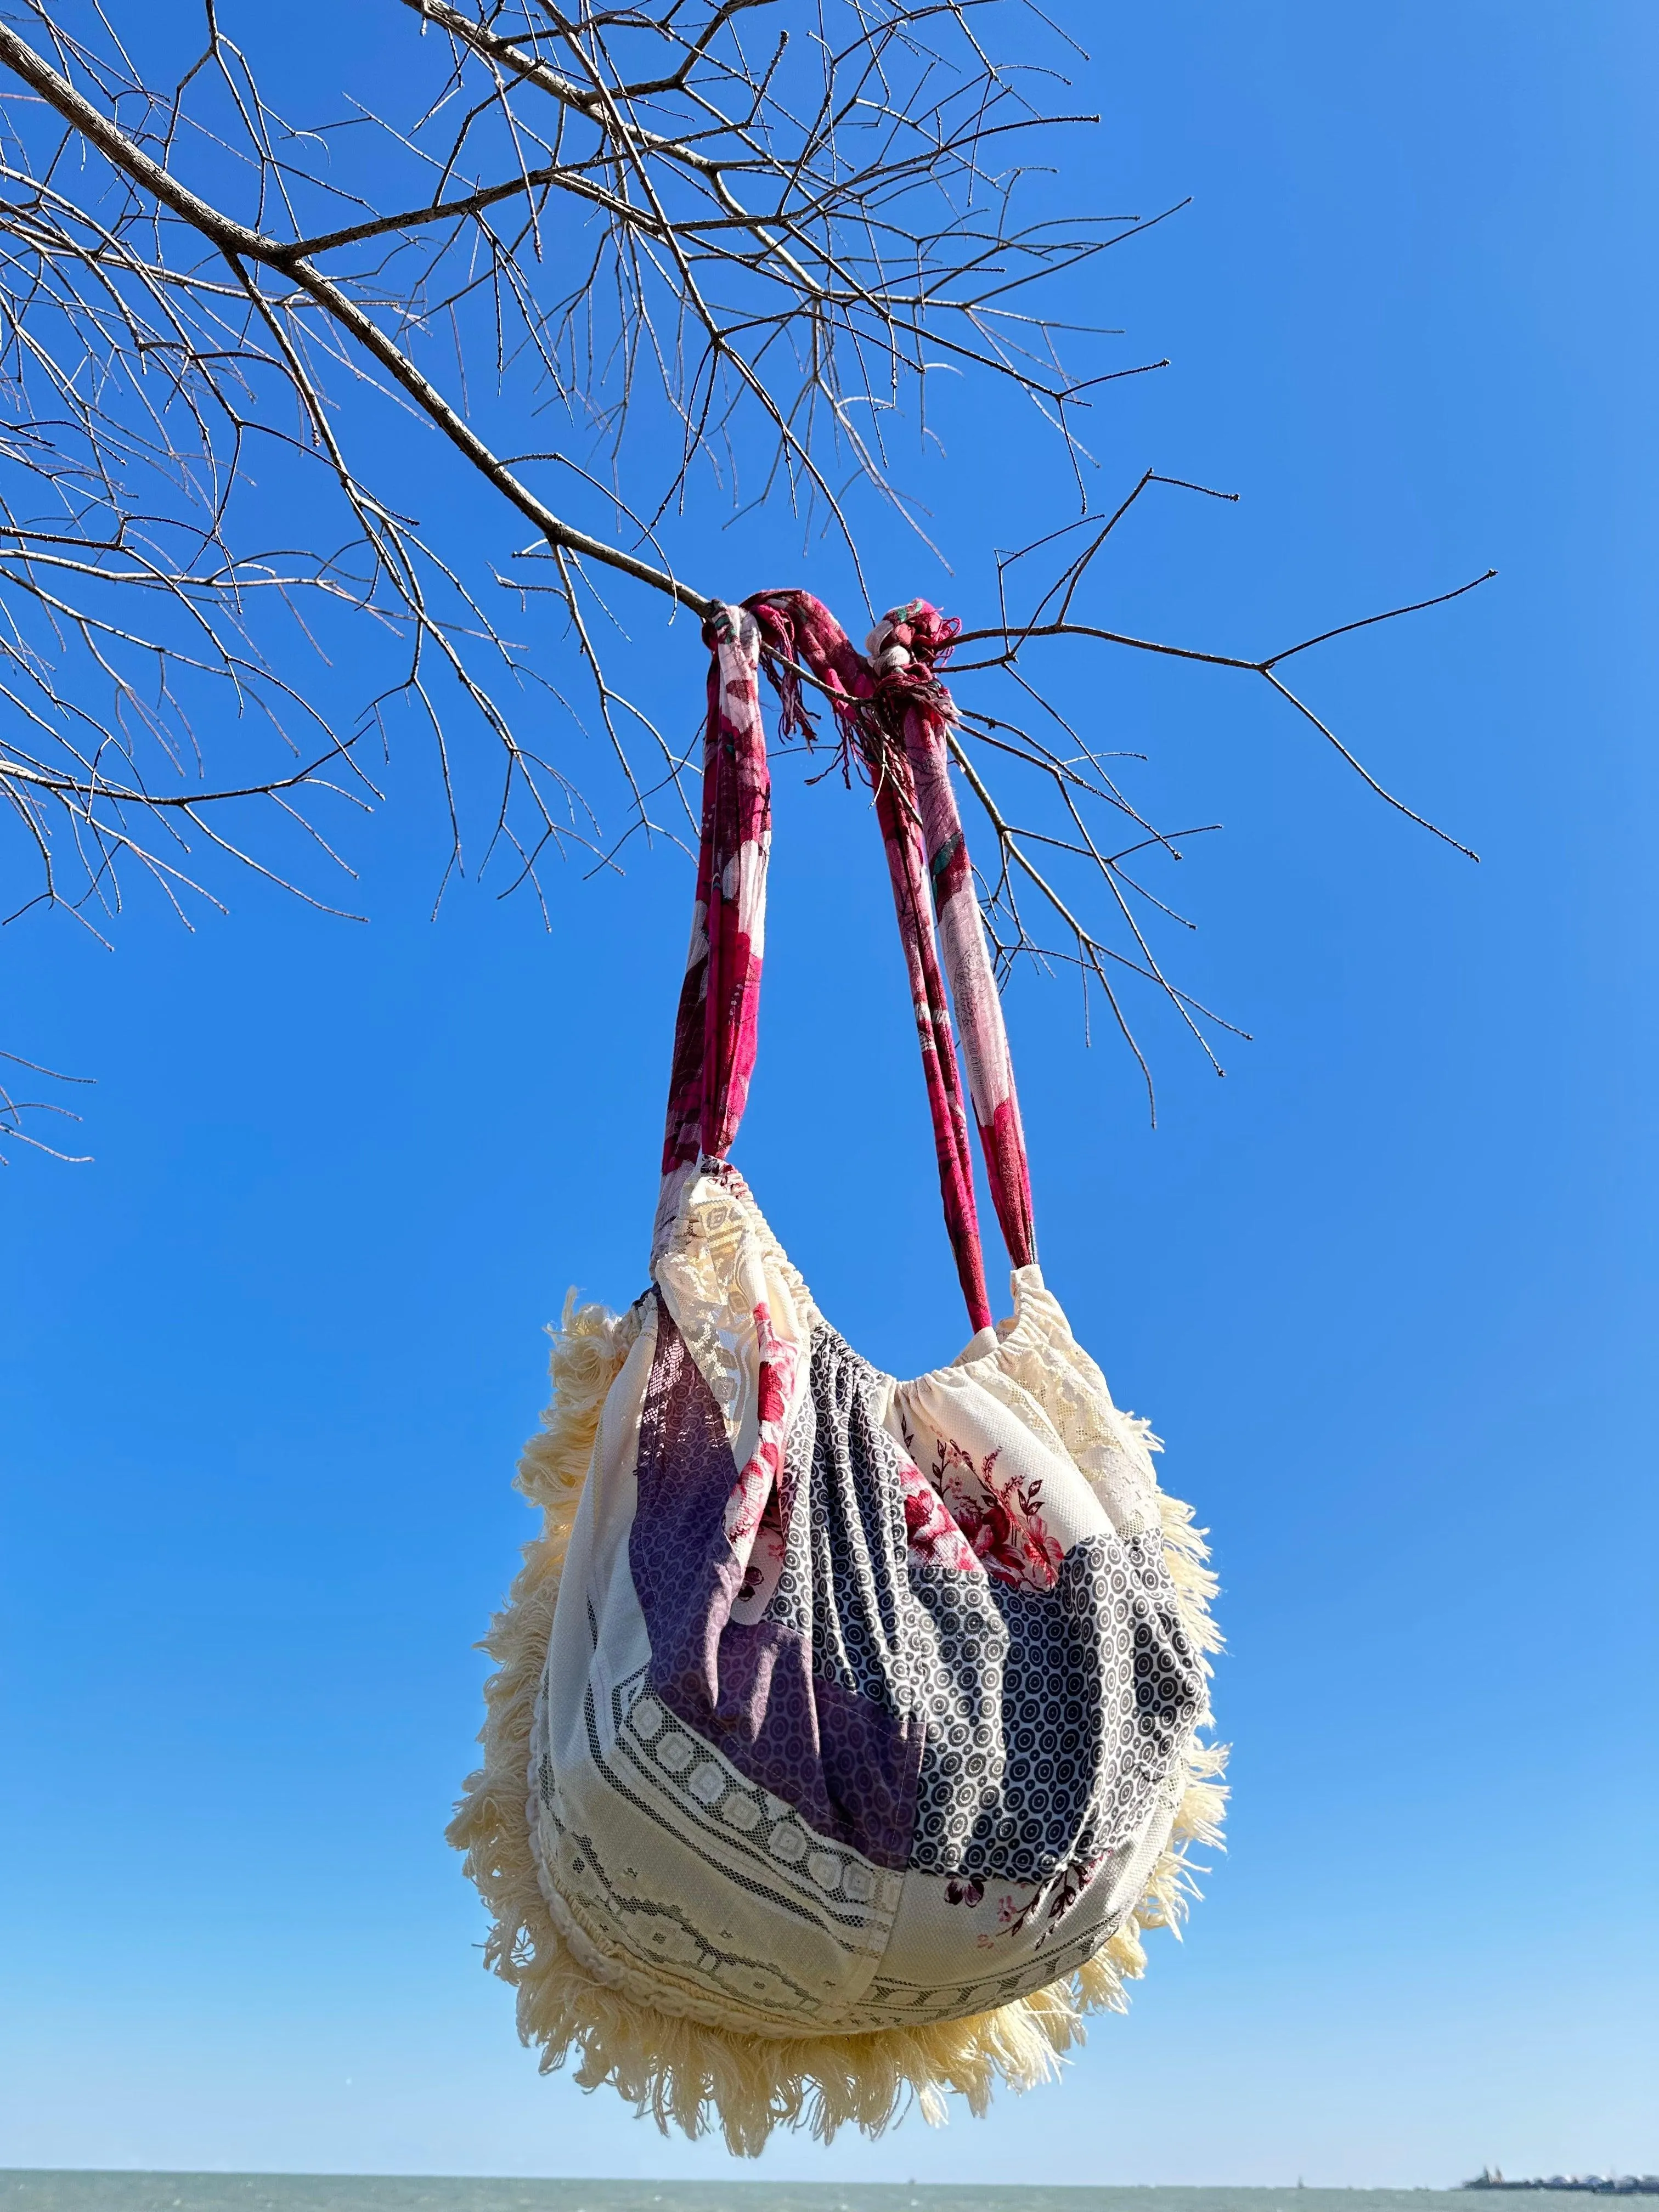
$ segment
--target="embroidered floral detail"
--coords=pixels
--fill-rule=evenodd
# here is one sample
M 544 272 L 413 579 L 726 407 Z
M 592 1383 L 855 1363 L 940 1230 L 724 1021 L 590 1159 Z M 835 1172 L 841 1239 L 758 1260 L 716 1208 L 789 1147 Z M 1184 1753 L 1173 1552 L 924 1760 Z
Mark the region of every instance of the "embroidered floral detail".
M 1042 1513 L 1042 1478 L 997 1477 L 1000 1447 L 977 1463 L 964 1447 L 952 1440 L 936 1437 L 936 1460 L 931 1482 L 974 1553 L 991 1576 L 1008 1587 L 1044 1590 L 1053 1588 L 1063 1555 L 1061 1545 L 1048 1533 Z
M 1103 1856 L 1098 1856 L 1077 1861 L 1045 1883 L 1018 1886 L 1027 1893 L 1023 1901 L 1016 1893 L 1006 1893 L 998 1899 L 999 1933 L 1012 1936 L 1021 1931 L 1040 1915 L 1044 1923 L 1036 1935 L 1038 1948 L 1048 1940 L 1066 1912 L 1078 1901 L 1103 1863 Z M 977 1938 L 980 1948 L 989 1948 L 999 1938 L 987 1932 Z M 947 1883 L 947 1900 L 958 1901 L 951 1893 L 958 1884 Z M 974 1883 L 967 1886 L 982 1893 L 982 1884 Z
M 977 1878 L 962 1876 L 947 1879 L 945 1892 L 946 1902 L 953 1905 L 976 1905 L 984 1900 L 984 1882 Z

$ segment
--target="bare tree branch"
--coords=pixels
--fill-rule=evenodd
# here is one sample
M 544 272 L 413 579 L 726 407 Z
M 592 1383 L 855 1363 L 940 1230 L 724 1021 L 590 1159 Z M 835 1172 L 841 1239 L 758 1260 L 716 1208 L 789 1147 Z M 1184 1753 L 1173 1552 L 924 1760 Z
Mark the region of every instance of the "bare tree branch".
M 412 718 L 435 749 L 450 823 L 449 872 L 463 866 L 463 744 L 483 735 L 491 792 L 481 864 L 532 890 L 550 850 L 610 867 L 633 836 L 680 836 L 690 759 L 607 669 L 606 573 L 702 621 L 724 598 L 672 536 L 688 505 L 786 503 L 804 530 L 836 534 L 855 569 L 874 514 L 927 541 L 923 514 L 895 469 L 897 436 L 930 438 L 929 396 L 940 373 L 1034 406 L 1082 491 L 1092 465 L 1078 427 L 1105 384 L 1159 365 L 1117 366 L 1085 319 L 1079 276 L 1174 211 L 1082 219 L 1052 179 L 1062 135 L 1086 125 L 1064 77 L 1077 51 L 1021 0 L 384 0 L 387 27 L 409 30 L 400 112 L 353 100 L 309 57 L 331 106 L 299 121 L 270 102 L 219 0 L 184 53 L 160 58 L 168 28 L 99 0 L 14 0 L 0 39 L 0 776 L 20 910 L 57 905 L 95 928 L 117 914 L 134 870 L 183 915 L 192 896 L 223 902 L 195 858 L 252 868 L 322 905 L 311 871 L 344 869 L 326 814 L 377 802 L 366 759 Z M 995 617 L 963 631 L 954 674 L 1012 690 L 1012 714 L 964 702 L 955 756 L 994 832 L 983 900 L 1002 964 L 1073 965 L 1147 1066 L 1121 995 L 1131 973 L 1158 993 L 1203 1047 L 1215 1018 L 1168 979 L 1147 930 L 1182 920 L 1147 877 L 1199 831 L 1160 832 L 1033 672 L 1039 648 L 1067 639 L 1249 673 L 1270 684 L 1389 805 L 1425 825 L 1279 672 L 1311 647 L 1460 595 L 1387 610 L 1255 659 L 1158 641 L 1091 618 L 1099 556 L 1153 487 L 1207 490 L 1150 471 L 1107 513 L 1080 495 L 1073 520 L 995 566 Z M 609 829 L 544 732 L 549 705 L 609 752 L 624 811 Z M 407 489 L 432 479 L 459 495 L 465 519 L 423 526 Z M 1004 792 L 1006 777 L 1033 779 L 1034 816 Z M 336 663 L 371 672 L 349 697 Z

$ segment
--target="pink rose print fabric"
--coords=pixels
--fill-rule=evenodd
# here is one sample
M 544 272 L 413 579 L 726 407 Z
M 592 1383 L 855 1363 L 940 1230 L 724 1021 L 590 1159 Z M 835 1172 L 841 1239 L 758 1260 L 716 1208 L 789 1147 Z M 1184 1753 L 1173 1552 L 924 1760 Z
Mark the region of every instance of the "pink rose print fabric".
M 662 1165 L 665 1178 L 702 1156 L 724 1158 L 740 1123 L 757 1053 L 766 875 L 770 849 L 770 785 L 757 690 L 761 647 L 784 696 L 786 721 L 810 726 L 797 668 L 816 678 L 871 778 L 888 864 L 930 1107 L 945 1212 L 972 1329 L 988 1328 L 992 1318 L 981 1248 L 964 1093 L 950 1007 L 963 1027 L 975 1115 L 994 1200 L 1013 1265 L 1035 1260 L 1029 1176 L 1006 1040 L 948 769 L 945 734 L 955 709 L 931 672 L 932 656 L 947 653 L 955 627 L 920 601 L 882 632 L 896 639 L 868 661 L 809 593 L 766 594 L 713 624 L 704 754 L 703 826 L 691 937 L 678 1016 Z
M 749 603 L 768 651 L 768 669 L 783 702 L 783 727 L 812 730 L 812 717 L 805 702 L 802 671 L 819 685 L 848 757 L 859 759 L 871 781 L 886 856 L 930 1108 L 945 1214 L 972 1328 L 977 1333 L 992 1321 L 981 1249 L 966 1107 L 946 988 L 930 904 L 927 850 L 911 763 L 890 710 L 896 695 L 889 677 L 860 654 L 823 605 L 805 592 L 761 595 Z
M 727 1500 L 724 1517 L 724 1531 L 744 1580 L 741 1595 L 752 1605 L 765 1577 L 764 1559 L 751 1580 L 749 1571 L 757 1540 L 770 1509 L 775 1527 L 777 1522 L 776 1491 L 782 1470 L 787 1413 L 799 1393 L 799 1352 L 775 1331 L 768 1306 L 761 1302 L 752 1310 L 758 1357 L 757 1370 L 757 1435 L 754 1450 L 740 1471 Z
M 759 633 L 755 621 L 740 609 L 728 609 L 723 625 L 713 633 L 704 749 L 702 830 L 690 943 L 677 1021 L 662 1165 L 665 1176 L 702 1155 L 725 1157 L 741 1121 L 756 1058 L 763 939 L 765 886 L 771 836 L 769 774 L 761 719 L 757 675 Z
M 931 1483 L 971 1553 L 990 1575 L 1007 1587 L 1045 1590 L 1054 1587 L 1064 1547 L 1048 1532 L 1042 1513 L 1042 1477 L 997 1474 L 998 1450 L 993 1449 L 978 1462 L 966 1448 L 949 1438 L 939 1438 Z
M 968 1079 L 991 1191 L 1011 1262 L 1016 1267 L 1033 1263 L 1036 1255 L 1027 1157 L 1002 1009 L 990 961 L 958 809 L 949 776 L 948 731 L 956 712 L 943 685 L 906 674 L 922 666 L 922 653 L 942 658 L 959 625 L 945 620 L 927 602 L 919 601 L 886 618 L 871 641 L 900 640 L 913 657 L 889 681 L 904 684 L 903 744 L 914 781 L 942 951 L 968 1069 Z
M 904 1510 L 908 1560 L 916 1565 L 945 1567 L 963 1572 L 983 1572 L 981 1558 L 935 1486 L 928 1483 L 913 1461 L 907 1457 L 900 1464 L 899 1472 Z
M 801 678 L 804 672 L 827 693 L 844 748 L 858 756 L 872 781 L 886 848 L 933 1114 L 945 1215 L 974 1329 L 989 1323 L 962 1090 L 945 982 L 966 1055 L 969 1092 L 998 1218 L 1012 1266 L 1033 1265 L 1036 1257 L 1027 1157 L 1005 1025 L 949 769 L 948 734 L 957 712 L 934 669 L 947 657 L 960 625 L 922 599 L 891 611 L 872 632 L 861 656 L 826 609 L 806 592 L 763 594 L 747 603 L 760 626 L 787 727 L 812 727 Z

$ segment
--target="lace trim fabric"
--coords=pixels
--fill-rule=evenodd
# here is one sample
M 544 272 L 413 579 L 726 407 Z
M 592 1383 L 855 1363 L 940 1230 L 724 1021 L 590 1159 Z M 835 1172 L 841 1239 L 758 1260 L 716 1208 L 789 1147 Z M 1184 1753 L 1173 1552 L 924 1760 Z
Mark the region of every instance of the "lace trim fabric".
M 1073 1462 L 1093 1489 L 1120 1535 L 1134 1535 L 1160 1525 L 1162 1498 L 1151 1455 L 1163 1447 L 1149 1422 L 1116 1407 L 1101 1369 L 1077 1341 L 1062 1310 L 1035 1264 L 1013 1271 L 1014 1315 L 994 1332 L 982 1330 L 946 1371 L 968 1376 Z M 744 1391 L 740 1351 L 757 1297 L 765 1296 L 769 1275 L 787 1289 L 803 1343 L 823 1319 L 802 1277 L 784 1253 L 741 1175 L 727 1164 L 704 1161 L 679 1184 L 653 1270 L 684 1337 L 707 1379 L 733 1437 L 742 1425 Z M 892 1382 L 897 1401 L 932 1376 Z
M 705 1161 L 684 1173 L 652 1269 L 683 1337 L 707 1380 L 732 1437 L 736 1440 L 750 1410 L 743 1349 L 754 1334 L 753 1316 L 757 1305 L 767 1304 L 775 1329 L 780 1323 L 779 1289 L 786 1293 L 794 1340 L 804 1346 L 821 1317 L 799 1273 L 787 1260 L 740 1174 L 726 1163 Z
M 1146 1421 L 1117 1409 L 1100 1368 L 1077 1341 L 1059 1303 L 1044 1285 L 1039 1267 L 1034 1265 L 1014 1272 L 1015 1316 L 1004 1326 L 994 1353 L 963 1363 L 974 1379 L 996 1395 L 1017 1389 L 1090 1483 L 1121 1535 L 1136 1534 L 1159 1523 L 1159 1492 L 1150 1454 L 1163 1448 Z

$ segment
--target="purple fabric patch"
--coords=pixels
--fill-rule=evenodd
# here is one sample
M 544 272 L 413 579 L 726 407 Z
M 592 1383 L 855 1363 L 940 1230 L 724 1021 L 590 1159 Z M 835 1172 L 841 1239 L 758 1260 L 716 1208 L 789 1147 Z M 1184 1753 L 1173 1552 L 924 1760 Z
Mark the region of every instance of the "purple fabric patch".
M 901 1869 L 908 1863 L 914 1828 L 923 1729 L 918 1716 L 896 1718 L 858 1692 L 813 1674 L 807 1640 L 799 1631 L 773 1620 L 734 1625 L 728 1618 L 742 1578 L 722 1522 L 737 1471 L 717 1404 L 661 1300 L 657 1347 L 641 1418 L 637 1507 L 629 1540 L 629 1566 L 651 1641 L 651 1687 L 672 1713 L 723 1753 L 738 1771 L 790 1806 L 815 1832 L 851 1846 L 878 1865 Z M 793 1508 L 799 1483 L 785 1480 L 785 1510 Z

